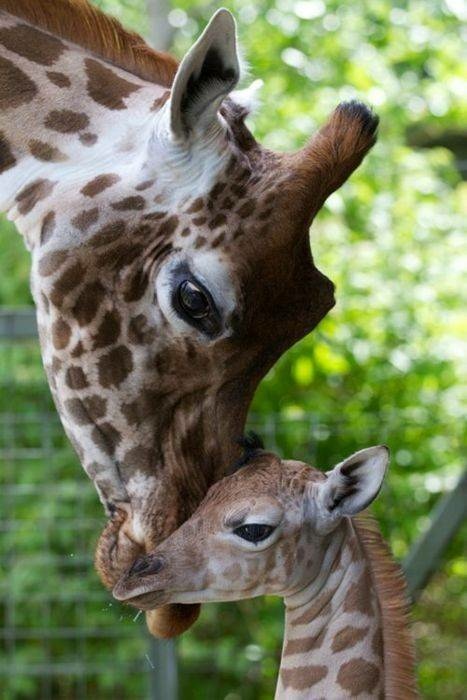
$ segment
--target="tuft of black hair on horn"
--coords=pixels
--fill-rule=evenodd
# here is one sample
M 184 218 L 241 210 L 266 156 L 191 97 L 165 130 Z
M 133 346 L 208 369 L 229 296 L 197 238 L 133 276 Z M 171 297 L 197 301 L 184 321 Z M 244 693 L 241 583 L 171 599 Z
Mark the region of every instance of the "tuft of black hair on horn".
M 248 431 L 245 435 L 236 441 L 243 449 L 243 453 L 240 459 L 235 462 L 231 470 L 232 473 L 245 466 L 251 461 L 251 459 L 264 449 L 264 443 L 261 437 L 255 431 Z

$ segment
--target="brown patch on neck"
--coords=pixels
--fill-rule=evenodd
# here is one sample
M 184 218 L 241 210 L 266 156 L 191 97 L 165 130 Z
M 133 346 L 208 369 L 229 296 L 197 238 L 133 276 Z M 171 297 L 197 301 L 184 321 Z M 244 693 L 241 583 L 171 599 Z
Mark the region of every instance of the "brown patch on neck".
M 310 665 L 306 666 L 299 666 L 288 669 L 283 668 L 280 672 L 284 688 L 290 688 L 299 691 L 309 690 L 314 685 L 315 685 L 328 675 L 328 667 L 321 665 Z
M 373 614 L 371 599 L 368 594 L 371 589 L 371 580 L 369 571 L 365 568 L 360 577 L 360 578 L 351 585 L 347 593 L 343 606 L 343 612 L 357 612 L 361 615 L 372 616 Z
M 38 94 L 38 87 L 21 69 L 16 66 L 7 58 L 0 57 L 0 109 L 3 110 L 11 108 L 15 108 L 32 101 L 34 97 Z
M 153 50 L 138 34 L 125 30 L 115 18 L 109 16 L 85 0 L 78 2 L 74 0 L 0 0 L 0 9 L 24 20 L 56 37 L 69 41 L 90 51 L 97 56 L 145 80 L 168 87 L 171 85 L 178 66 L 177 61 L 168 54 Z
M 31 61 L 44 66 L 52 66 L 58 59 L 66 48 L 64 44 L 57 38 L 47 35 L 33 27 L 25 25 L 18 25 L 13 27 L 0 29 L 0 43 L 4 45 L 8 50 Z
M 40 200 L 41 201 L 50 195 L 56 183 L 46 179 L 39 179 L 27 186 L 17 195 L 16 200 L 18 204 L 18 210 L 21 215 L 25 216 L 31 212 Z
M 140 86 L 132 83 L 118 76 L 114 72 L 97 61 L 88 57 L 85 61 L 86 72 L 88 77 L 87 89 L 90 96 L 97 103 L 111 110 L 119 110 L 126 109 L 125 99 L 134 92 L 140 89 Z
M 415 662 L 413 644 L 409 626 L 407 597 L 405 580 L 399 567 L 393 559 L 388 546 L 382 537 L 377 524 L 369 515 L 353 518 L 356 534 L 367 558 L 375 590 L 380 605 L 383 632 L 384 686 L 385 696 L 394 700 L 411 700 L 419 697 L 416 687 L 414 667 Z
M 283 652 L 284 657 L 289 655 L 309 653 L 310 652 L 321 648 L 323 643 L 326 632 L 326 628 L 323 628 L 315 637 L 302 637 L 291 639 L 287 641 Z

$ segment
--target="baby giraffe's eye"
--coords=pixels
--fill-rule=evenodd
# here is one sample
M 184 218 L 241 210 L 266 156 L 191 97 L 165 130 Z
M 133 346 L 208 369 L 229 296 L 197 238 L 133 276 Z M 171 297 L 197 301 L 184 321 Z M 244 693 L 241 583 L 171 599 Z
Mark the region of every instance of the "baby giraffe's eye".
M 275 528 L 272 526 L 265 524 L 260 524 L 250 523 L 238 527 L 232 532 L 243 539 L 253 543 L 260 542 L 268 538 Z

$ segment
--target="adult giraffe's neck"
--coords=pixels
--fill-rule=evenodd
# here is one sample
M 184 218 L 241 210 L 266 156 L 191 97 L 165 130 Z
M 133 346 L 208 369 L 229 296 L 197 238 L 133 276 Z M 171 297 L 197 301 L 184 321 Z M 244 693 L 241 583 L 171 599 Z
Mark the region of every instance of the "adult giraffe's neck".
M 371 698 L 380 697 L 408 699 L 417 697 L 413 672 L 413 651 L 407 624 L 403 580 L 376 526 L 367 519 L 356 519 L 354 523 L 349 520 L 343 522 L 327 549 L 319 574 L 301 591 L 285 599 L 286 609 L 285 637 L 275 700 L 302 700 L 306 698 L 362 697 Z

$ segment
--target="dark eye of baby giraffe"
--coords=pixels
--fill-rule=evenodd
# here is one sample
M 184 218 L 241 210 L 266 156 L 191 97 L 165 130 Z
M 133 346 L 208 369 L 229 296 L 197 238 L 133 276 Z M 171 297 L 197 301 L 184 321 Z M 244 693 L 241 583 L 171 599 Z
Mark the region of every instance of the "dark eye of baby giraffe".
M 178 299 L 181 307 L 188 315 L 194 319 L 202 319 L 209 315 L 211 308 L 210 302 L 205 292 L 192 282 L 188 280 L 184 280 L 180 285 L 178 289 Z
M 265 540 L 273 531 L 275 527 L 265 524 L 258 524 L 252 523 L 237 527 L 233 532 L 236 535 L 247 541 L 255 543 Z

